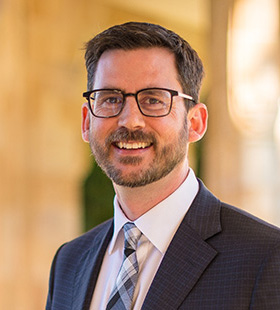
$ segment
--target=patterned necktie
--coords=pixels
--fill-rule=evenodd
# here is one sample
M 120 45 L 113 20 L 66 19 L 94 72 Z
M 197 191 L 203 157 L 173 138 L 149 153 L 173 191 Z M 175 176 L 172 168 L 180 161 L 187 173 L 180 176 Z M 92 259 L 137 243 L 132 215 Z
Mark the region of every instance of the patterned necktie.
M 132 223 L 126 223 L 123 228 L 124 230 L 124 235 L 125 239 L 124 244 L 124 252 L 123 261 L 119 272 L 116 281 L 115 285 L 110 296 L 109 301 L 107 305 L 106 310 L 132 310 L 132 303 L 133 295 L 135 287 L 138 277 L 138 272 L 139 268 L 136 255 L 136 249 L 138 241 L 142 234 L 136 226 Z

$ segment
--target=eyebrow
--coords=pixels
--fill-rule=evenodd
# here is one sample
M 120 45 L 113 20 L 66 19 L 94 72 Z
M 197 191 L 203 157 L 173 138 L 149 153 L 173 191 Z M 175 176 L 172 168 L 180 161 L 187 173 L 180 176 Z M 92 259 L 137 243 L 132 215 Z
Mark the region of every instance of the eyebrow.
M 93 88 L 92 90 L 99 89 L 109 89 L 118 90 L 125 93 L 130 93 L 132 92 L 128 92 L 124 89 L 119 87 L 111 86 L 110 84 L 108 85 L 97 88 Z M 161 86 L 157 86 L 153 84 L 149 85 L 148 85 L 144 87 L 140 88 L 136 90 L 135 89 L 135 93 L 140 90 L 150 88 L 164 88 L 169 89 L 170 87 Z

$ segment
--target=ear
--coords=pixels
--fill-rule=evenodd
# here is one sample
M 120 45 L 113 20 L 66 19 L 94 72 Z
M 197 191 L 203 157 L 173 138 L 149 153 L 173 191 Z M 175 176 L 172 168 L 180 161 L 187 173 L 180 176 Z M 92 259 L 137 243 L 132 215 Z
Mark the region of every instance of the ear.
M 90 112 L 86 102 L 82 106 L 82 137 L 85 142 L 89 142 L 90 126 Z
M 204 135 L 207 129 L 207 125 L 208 113 L 207 108 L 203 103 L 199 103 L 192 107 L 188 113 L 188 120 L 189 138 L 189 142 L 195 142 L 200 140 Z

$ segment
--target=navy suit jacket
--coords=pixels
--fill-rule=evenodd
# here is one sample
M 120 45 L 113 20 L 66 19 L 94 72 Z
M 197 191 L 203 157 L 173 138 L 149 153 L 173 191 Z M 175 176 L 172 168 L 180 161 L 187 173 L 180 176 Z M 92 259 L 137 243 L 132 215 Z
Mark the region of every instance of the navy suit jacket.
M 201 181 L 199 192 L 173 238 L 153 281 L 143 304 L 142 310 L 172 310 L 176 309 L 209 310 L 241 310 L 245 309 L 272 310 L 280 310 L 280 230 L 232 206 L 222 203 L 207 190 Z M 54 259 L 51 271 L 49 292 L 46 310 L 88 310 L 105 251 L 113 234 L 113 221 L 109 220 L 78 238 L 62 246 L 58 251 Z

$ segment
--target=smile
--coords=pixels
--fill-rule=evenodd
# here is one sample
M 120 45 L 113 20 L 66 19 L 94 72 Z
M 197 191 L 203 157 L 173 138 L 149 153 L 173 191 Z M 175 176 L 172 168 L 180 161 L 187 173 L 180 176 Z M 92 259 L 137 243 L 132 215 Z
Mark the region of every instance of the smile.
M 119 149 L 127 149 L 131 150 L 132 148 L 132 150 L 139 149 L 143 149 L 148 147 L 151 146 L 151 143 L 143 142 L 125 143 L 127 142 L 117 142 L 116 145 Z

